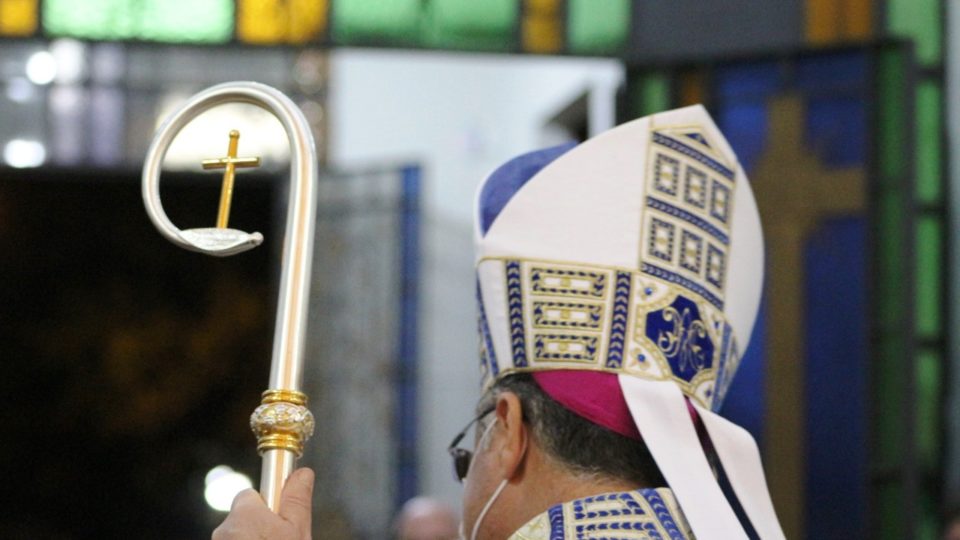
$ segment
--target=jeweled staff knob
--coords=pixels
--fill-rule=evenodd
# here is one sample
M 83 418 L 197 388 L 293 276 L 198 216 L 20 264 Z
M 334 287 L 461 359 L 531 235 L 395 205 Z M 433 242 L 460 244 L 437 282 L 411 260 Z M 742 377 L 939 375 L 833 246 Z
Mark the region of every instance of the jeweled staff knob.
M 315 422 L 312 414 L 306 407 L 307 397 L 304 393 L 282 390 L 269 390 L 263 393 L 262 404 L 251 414 L 250 425 L 258 440 L 258 452 L 262 455 L 265 451 L 275 449 L 293 451 L 299 458 L 302 454 L 304 444 L 314 433 Z

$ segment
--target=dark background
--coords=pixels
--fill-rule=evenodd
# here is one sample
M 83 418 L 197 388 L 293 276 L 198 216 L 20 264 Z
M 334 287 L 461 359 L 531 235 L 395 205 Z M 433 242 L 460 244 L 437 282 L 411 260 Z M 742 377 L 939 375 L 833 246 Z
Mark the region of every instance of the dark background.
M 6 502 L 0 516 L 0 538 L 23 538 L 202 538 L 223 518 L 202 503 L 204 474 L 215 465 L 228 462 L 258 472 L 260 462 L 246 421 L 267 381 L 275 299 L 269 266 L 272 245 L 233 258 L 215 258 L 181 250 L 161 237 L 149 222 L 141 200 L 138 174 L 39 170 L 24 172 L 9 169 L 0 171 L 0 392 L 6 398 L 0 416 L 4 431 L 0 452 L 0 499 Z M 181 228 L 211 226 L 215 220 L 220 176 L 166 175 L 162 192 L 169 216 Z M 236 187 L 231 225 L 270 236 L 272 188 L 265 178 L 244 174 Z

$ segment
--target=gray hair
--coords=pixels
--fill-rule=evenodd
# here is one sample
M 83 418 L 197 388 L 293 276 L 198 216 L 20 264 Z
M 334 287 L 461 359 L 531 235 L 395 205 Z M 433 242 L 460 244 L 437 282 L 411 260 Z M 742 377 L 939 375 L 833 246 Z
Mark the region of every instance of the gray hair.
M 531 427 L 532 435 L 548 456 L 575 474 L 604 477 L 628 481 L 642 487 L 666 487 L 666 483 L 648 449 L 642 441 L 629 438 L 594 423 L 567 409 L 545 393 L 528 373 L 509 374 L 496 382 L 478 408 L 482 410 L 490 406 L 497 395 L 503 392 L 511 392 L 518 396 L 522 406 L 524 421 Z

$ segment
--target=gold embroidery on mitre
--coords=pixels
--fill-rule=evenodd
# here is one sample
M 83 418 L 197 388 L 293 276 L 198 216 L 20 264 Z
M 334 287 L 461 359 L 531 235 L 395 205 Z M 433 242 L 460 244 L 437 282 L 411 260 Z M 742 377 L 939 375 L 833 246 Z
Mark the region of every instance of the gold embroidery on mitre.
M 689 396 L 705 407 L 711 407 L 719 375 L 729 359 L 735 368 L 735 359 L 730 357 L 734 337 L 722 311 L 710 302 L 674 283 L 630 269 L 514 259 L 488 258 L 504 265 L 507 284 L 506 297 L 507 301 L 510 363 L 496 377 L 515 372 L 574 369 L 628 374 L 652 380 L 672 380 Z M 600 301 L 582 302 L 570 299 L 568 288 L 536 286 L 546 276 L 588 276 Z
M 719 309 L 723 309 L 730 249 L 737 164 L 723 156 L 701 125 L 651 127 L 646 169 L 638 267 L 643 272 L 681 286 L 702 297 Z

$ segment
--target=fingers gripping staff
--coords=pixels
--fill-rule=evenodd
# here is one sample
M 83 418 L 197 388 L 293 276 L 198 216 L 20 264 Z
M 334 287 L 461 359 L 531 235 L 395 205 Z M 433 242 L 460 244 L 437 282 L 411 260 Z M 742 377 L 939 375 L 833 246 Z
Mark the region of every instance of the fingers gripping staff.
M 266 507 L 258 494 L 252 490 L 246 490 L 237 495 L 227 519 L 212 533 L 212 540 L 258 540 L 263 538 L 307 540 L 311 538 L 311 494 L 313 489 L 314 477 L 310 469 L 300 469 L 291 475 L 283 490 L 278 514 L 274 514 Z
M 251 426 L 258 439 L 258 450 L 263 460 L 260 491 L 268 507 L 275 512 L 279 511 L 283 486 L 314 427 L 314 418 L 306 407 L 307 397 L 301 392 L 304 347 L 316 210 L 317 159 L 315 147 L 309 124 L 302 113 L 290 99 L 274 88 L 254 82 L 233 82 L 214 86 L 195 95 L 168 118 L 156 134 L 145 159 L 142 177 L 142 194 L 148 217 L 163 236 L 181 248 L 217 256 L 229 256 L 254 248 L 264 240 L 259 232 L 250 233 L 227 227 L 234 168 L 257 165 L 257 158 L 237 158 L 238 133 L 231 131 L 228 157 L 204 161 L 205 168 L 225 168 L 224 184 L 217 227 L 181 230 L 172 223 L 164 211 L 160 198 L 159 179 L 163 160 L 173 139 L 190 121 L 211 108 L 227 103 L 245 103 L 257 106 L 273 114 L 281 123 L 289 139 L 291 158 L 290 194 L 284 243 L 278 311 L 268 390 L 263 393 L 262 404 L 251 416 Z

